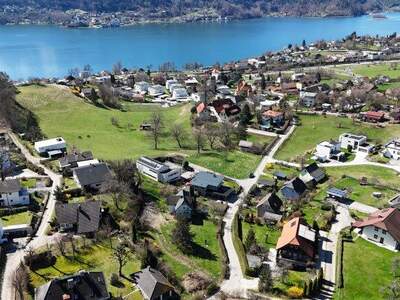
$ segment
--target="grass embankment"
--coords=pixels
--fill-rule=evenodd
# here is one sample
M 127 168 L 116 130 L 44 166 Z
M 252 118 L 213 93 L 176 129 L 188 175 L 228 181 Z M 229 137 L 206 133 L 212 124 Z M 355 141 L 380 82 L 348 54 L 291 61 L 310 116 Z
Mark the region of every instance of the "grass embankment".
M 333 139 L 337 140 L 340 134 L 347 132 L 355 134 L 359 134 L 366 135 L 371 142 L 375 142 L 383 143 L 389 139 L 400 135 L 400 126 L 396 125 L 388 125 L 384 128 L 379 128 L 373 125 L 364 123 L 354 123 L 350 118 L 340 118 L 329 116 L 324 117 L 316 115 L 300 115 L 301 125 L 296 128 L 292 135 L 277 152 L 276 158 L 281 160 L 292 161 L 299 155 L 304 155 L 308 152 L 314 151 L 317 144 L 323 141 Z
M 334 299 L 338 300 L 351 299 L 386 299 L 381 292 L 381 288 L 389 285 L 393 277 L 391 273 L 391 266 L 393 258 L 399 255 L 399 254 L 377 246 L 359 237 L 355 242 L 344 242 L 343 247 L 343 281 L 344 287 L 337 290 Z

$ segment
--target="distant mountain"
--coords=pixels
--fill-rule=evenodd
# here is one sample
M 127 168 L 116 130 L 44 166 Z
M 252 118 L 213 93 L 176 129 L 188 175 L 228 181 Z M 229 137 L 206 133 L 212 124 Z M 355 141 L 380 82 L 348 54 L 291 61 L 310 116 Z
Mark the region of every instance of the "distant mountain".
M 79 9 L 94 12 L 103 12 L 140 11 L 147 15 L 158 15 L 162 13 L 163 17 L 176 17 L 190 14 L 194 11 L 211 10 L 224 17 L 243 18 L 247 18 L 260 17 L 268 15 L 309 16 L 330 16 L 361 15 L 370 12 L 379 12 L 394 9 L 400 7 L 400 0 L 0 0 L 0 7 L 4 7 L 8 5 L 21 7 L 44 8 L 55 11 L 64 11 L 72 9 Z

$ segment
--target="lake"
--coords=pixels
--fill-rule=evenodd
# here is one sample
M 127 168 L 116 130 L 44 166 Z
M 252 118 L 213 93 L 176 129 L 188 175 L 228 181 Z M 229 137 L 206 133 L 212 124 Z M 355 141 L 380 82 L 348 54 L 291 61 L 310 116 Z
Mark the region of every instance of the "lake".
M 224 23 L 155 24 L 139 25 L 128 27 L 100 29 L 70 29 L 54 26 L 34 26 L 28 25 L 0 26 L 0 70 L 5 71 L 14 79 L 26 79 L 33 76 L 48 77 L 62 77 L 73 67 L 81 68 L 86 64 L 90 64 L 95 71 L 112 68 L 113 64 L 120 60 L 127 68 L 151 66 L 154 70 L 165 61 L 172 61 L 179 67 L 186 63 L 198 62 L 208 66 L 218 62 L 222 63 L 259 55 L 267 51 L 280 49 L 290 44 L 300 44 L 304 38 L 308 43 L 320 39 L 335 39 L 343 37 L 355 31 L 359 34 L 374 34 L 386 35 L 397 31 L 400 25 L 400 13 L 389 13 L 386 19 L 375 19 L 370 16 L 354 17 L 304 18 L 287 17 L 232 21 Z

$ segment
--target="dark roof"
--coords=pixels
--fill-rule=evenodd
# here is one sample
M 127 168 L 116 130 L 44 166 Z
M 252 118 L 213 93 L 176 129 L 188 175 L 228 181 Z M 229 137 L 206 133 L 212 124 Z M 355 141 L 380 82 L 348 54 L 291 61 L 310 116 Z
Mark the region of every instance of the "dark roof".
M 111 173 L 108 167 L 105 163 L 101 163 L 97 164 L 80 167 L 73 170 L 78 179 L 81 186 L 86 186 L 94 184 L 100 184 L 107 181 L 112 178 L 111 177 Z
M 72 164 L 77 164 L 75 163 L 88 160 L 92 160 L 93 159 L 93 155 L 91 151 L 84 151 L 86 152 L 78 153 L 74 153 L 68 154 L 64 156 L 59 159 L 60 166 L 63 167 L 68 166 Z
M 56 214 L 57 224 L 73 224 L 77 226 L 77 234 L 94 232 L 98 230 L 100 218 L 100 201 L 88 201 L 81 203 L 66 203 L 68 204 L 57 203 L 55 208 Z
M 277 193 L 271 193 L 269 194 L 268 194 L 258 203 L 257 208 L 261 206 L 265 206 L 269 209 L 267 210 L 273 212 L 277 213 L 280 212 L 280 209 L 282 205 L 283 204 L 281 199 L 275 194 Z
M 210 186 L 214 187 L 218 187 L 223 183 L 224 177 L 220 175 L 214 174 L 216 173 L 206 172 L 198 172 L 194 177 L 191 182 L 192 186 L 204 188 L 206 188 Z
M 275 186 L 275 182 L 272 180 L 263 179 L 259 179 L 257 183 L 257 185 L 262 186 L 272 187 Z
M 342 190 L 334 187 L 327 189 L 327 194 L 335 197 L 344 198 L 347 196 L 347 192 L 346 190 Z
M 302 194 L 306 191 L 307 188 L 303 181 L 297 177 L 295 178 L 288 182 L 288 183 L 284 186 L 293 189 L 297 193 L 301 195 Z
M 319 178 L 322 176 L 325 177 L 325 171 L 317 165 L 318 164 L 314 162 L 306 167 L 305 169 L 314 179 Z
M 273 173 L 273 176 L 277 177 L 279 179 L 286 179 L 287 177 L 288 176 L 284 173 L 279 171 L 277 171 Z
M 156 299 L 167 292 L 175 290 L 171 284 L 170 284 L 163 274 L 152 268 L 148 267 L 144 269 L 131 275 L 131 276 L 135 281 L 138 286 L 142 292 L 145 299 L 151 300 Z
M 18 179 L 9 179 L 1 181 L 0 182 L 0 193 L 12 193 L 20 191 L 21 187 L 20 183 Z
M 102 272 L 86 272 L 82 271 L 74 275 L 55 279 L 35 289 L 35 300 L 62 300 L 64 295 L 68 295 L 72 299 L 80 299 L 84 300 L 88 299 L 93 300 L 106 300 L 110 299 L 109 293 L 108 293 L 104 276 Z

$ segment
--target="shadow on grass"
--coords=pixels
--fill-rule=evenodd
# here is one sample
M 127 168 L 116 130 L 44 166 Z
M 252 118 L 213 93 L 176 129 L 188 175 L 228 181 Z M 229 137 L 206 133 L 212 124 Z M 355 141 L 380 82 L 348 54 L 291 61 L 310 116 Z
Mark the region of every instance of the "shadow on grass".
M 193 256 L 204 259 L 215 261 L 217 260 L 217 257 L 208 249 L 196 243 L 192 243 L 193 251 L 192 257 Z

